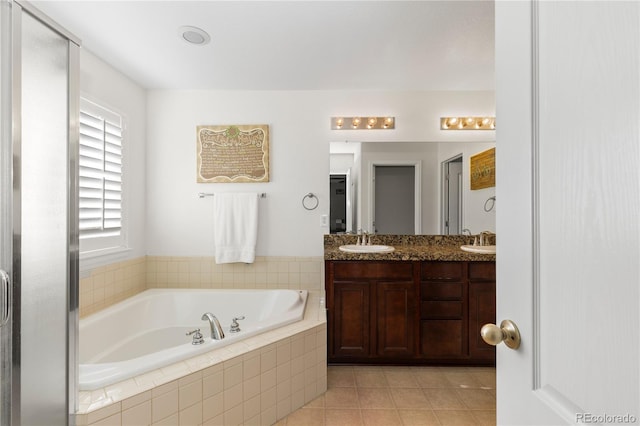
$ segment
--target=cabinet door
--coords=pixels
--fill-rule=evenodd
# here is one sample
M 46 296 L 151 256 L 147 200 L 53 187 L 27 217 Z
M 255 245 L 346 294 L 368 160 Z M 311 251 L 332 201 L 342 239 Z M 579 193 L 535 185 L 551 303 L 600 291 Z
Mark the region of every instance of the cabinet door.
M 410 356 L 415 355 L 415 326 L 417 322 L 417 302 L 414 282 L 379 282 L 376 287 L 377 292 L 376 296 L 377 300 L 375 316 L 377 320 L 377 355 L 385 357 Z
M 469 352 L 471 359 L 482 360 L 495 360 L 495 347 L 487 344 L 483 341 L 480 335 L 480 329 L 485 323 L 496 323 L 496 295 L 495 291 L 496 271 L 495 262 L 471 262 L 468 269 L 469 275 Z
M 370 284 L 366 282 L 333 282 L 333 294 L 334 308 L 332 329 L 333 333 L 333 355 L 337 357 L 368 357 L 370 353 Z
M 496 303 L 495 282 L 469 282 L 469 354 L 472 359 L 495 359 L 495 347 L 484 342 L 480 335 L 480 330 L 485 323 L 495 323 L 496 319 Z

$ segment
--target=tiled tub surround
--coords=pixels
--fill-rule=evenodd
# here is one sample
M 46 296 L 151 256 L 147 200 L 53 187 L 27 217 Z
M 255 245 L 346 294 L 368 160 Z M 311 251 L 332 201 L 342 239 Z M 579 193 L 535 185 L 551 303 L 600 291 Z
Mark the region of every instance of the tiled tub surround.
M 82 317 L 98 311 L 147 289 L 154 288 L 216 288 L 239 289 L 253 288 L 260 289 L 278 288 L 311 290 L 318 291 L 323 288 L 322 265 L 323 257 L 256 257 L 254 264 L 215 264 L 215 257 L 184 257 L 148 256 L 125 261 L 94 269 L 90 274 L 80 279 L 80 316 Z
M 142 424 L 175 425 L 270 425 L 324 393 L 327 385 L 326 367 L 326 317 L 323 299 L 317 290 L 309 294 L 304 320 L 192 358 L 95 391 L 80 392 L 79 399 L 80 406 L 76 419 L 78 425 L 138 425 Z
M 85 316 L 98 311 L 137 294 L 147 289 L 147 265 L 145 256 L 124 261 L 93 269 L 88 276 L 81 276 L 79 287 L 80 304 L 80 317 Z
M 496 254 L 485 254 L 471 253 L 461 250 L 459 246 L 472 244 L 475 236 L 451 235 L 371 235 L 372 244 L 392 245 L 396 250 L 389 253 L 350 253 L 339 250 L 340 245 L 356 244 L 358 235 L 324 235 L 324 260 L 385 260 L 408 261 L 495 261 Z M 496 238 L 495 233 L 487 237 L 487 244 L 495 244 Z

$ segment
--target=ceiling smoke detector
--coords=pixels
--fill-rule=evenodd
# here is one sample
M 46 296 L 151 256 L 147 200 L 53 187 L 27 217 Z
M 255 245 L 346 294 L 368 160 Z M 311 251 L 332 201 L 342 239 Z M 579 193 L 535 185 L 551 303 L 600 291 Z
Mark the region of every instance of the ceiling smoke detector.
M 204 45 L 210 43 L 210 37 L 208 33 L 201 29 L 196 27 L 190 26 L 184 26 L 179 28 L 179 34 L 182 39 L 186 42 L 193 45 Z

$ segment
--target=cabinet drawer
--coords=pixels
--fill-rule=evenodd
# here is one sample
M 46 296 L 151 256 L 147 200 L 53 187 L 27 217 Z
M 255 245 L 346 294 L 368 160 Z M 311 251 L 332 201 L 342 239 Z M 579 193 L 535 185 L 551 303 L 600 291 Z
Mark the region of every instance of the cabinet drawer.
M 421 319 L 461 319 L 463 315 L 462 302 L 458 301 L 421 301 Z
M 469 276 L 470 280 L 481 281 L 496 281 L 496 270 L 494 262 L 470 262 L 469 265 Z
M 421 270 L 421 279 L 426 280 L 459 281 L 463 279 L 464 273 L 464 262 L 423 262 Z
M 463 295 L 463 284 L 459 282 L 430 282 L 421 284 L 421 296 L 422 300 L 461 299 Z
M 368 279 L 380 279 L 409 280 L 413 280 L 413 264 L 410 262 L 378 262 L 357 261 L 353 262 L 334 262 L 333 267 L 334 279 L 339 280 Z

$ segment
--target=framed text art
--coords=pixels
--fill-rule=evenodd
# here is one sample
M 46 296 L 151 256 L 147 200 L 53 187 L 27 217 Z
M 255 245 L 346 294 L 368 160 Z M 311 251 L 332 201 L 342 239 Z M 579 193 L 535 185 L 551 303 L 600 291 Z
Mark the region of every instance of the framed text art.
M 204 125 L 197 127 L 197 182 L 202 183 L 269 182 L 269 125 Z

